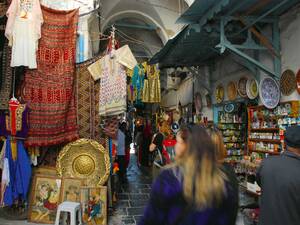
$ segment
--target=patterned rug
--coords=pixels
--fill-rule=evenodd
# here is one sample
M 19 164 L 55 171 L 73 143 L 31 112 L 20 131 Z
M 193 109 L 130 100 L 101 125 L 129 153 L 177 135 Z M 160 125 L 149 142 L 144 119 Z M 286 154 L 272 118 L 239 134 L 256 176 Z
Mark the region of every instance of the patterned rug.
M 24 97 L 30 108 L 29 121 L 29 133 L 27 142 L 27 146 L 49 146 L 72 141 L 78 138 L 76 118 L 76 112 L 74 88 L 75 66 L 76 36 L 76 31 L 78 19 L 78 10 L 64 11 L 59 11 L 47 8 L 42 6 L 44 22 L 41 30 L 42 36 L 40 40 L 37 58 L 38 68 L 35 70 L 28 70 L 25 76 Z
M 13 80 L 12 68 L 10 67 L 11 55 L 11 47 L 8 46 L 8 41 L 5 40 L 4 46 L 1 59 L 1 80 L 2 80 L 0 88 L 0 110 L 8 110 L 8 101 L 9 101 L 12 88 L 12 78 Z
M 100 139 L 100 135 L 99 128 L 100 130 L 99 104 L 100 81 L 94 81 L 87 68 L 89 66 L 99 59 L 92 59 L 80 64 L 76 64 L 76 88 L 77 116 L 78 130 L 80 138 L 84 138 L 93 139 L 99 141 Z

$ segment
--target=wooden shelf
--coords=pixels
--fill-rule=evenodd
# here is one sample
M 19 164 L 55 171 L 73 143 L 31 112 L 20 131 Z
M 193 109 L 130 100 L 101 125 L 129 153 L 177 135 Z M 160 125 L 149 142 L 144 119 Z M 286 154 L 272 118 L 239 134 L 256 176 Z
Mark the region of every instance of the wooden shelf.
M 265 153 L 273 155 L 280 155 L 280 153 L 278 152 L 273 152 L 265 150 L 255 150 L 249 149 L 249 151 L 254 152 L 261 153 Z
M 251 128 L 251 132 L 270 132 L 279 131 L 279 128 Z
M 219 122 L 219 124 L 246 124 L 246 121 L 245 123 L 233 122 L 229 122 L 223 123 Z
M 281 144 L 281 141 L 280 140 L 266 139 L 255 139 L 249 138 L 249 141 L 256 142 L 267 142 L 277 144 Z

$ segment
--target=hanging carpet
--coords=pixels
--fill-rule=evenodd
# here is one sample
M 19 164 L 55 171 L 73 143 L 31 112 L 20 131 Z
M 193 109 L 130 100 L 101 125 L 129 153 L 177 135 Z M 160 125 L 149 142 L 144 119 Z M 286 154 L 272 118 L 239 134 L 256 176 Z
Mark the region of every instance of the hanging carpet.
M 81 138 L 93 139 L 99 141 L 100 137 L 100 128 L 99 107 L 100 80 L 94 82 L 94 80 L 87 68 L 98 59 L 92 59 L 80 64 L 76 64 L 76 98 L 78 131 Z
M 11 49 L 8 45 L 8 41 L 6 37 L 5 36 L 5 26 L 7 21 L 7 17 L 3 15 L 3 17 L 1 14 L 0 21 L 0 110 L 8 110 L 8 101 L 9 101 L 12 88 L 12 70 L 10 66 L 11 54 Z M 0 9 L 1 12 L 5 10 L 5 12 L 7 8 L 4 4 Z
M 30 111 L 29 118 L 29 132 L 27 142 L 27 146 L 49 146 L 69 142 L 78 138 L 76 118 L 76 111 L 74 89 L 75 67 L 76 35 L 76 31 L 78 19 L 78 9 L 67 11 L 59 11 L 42 6 L 44 21 L 41 32 L 42 34 L 39 45 L 39 49 L 37 53 L 37 64 L 38 66 L 36 70 L 28 70 L 25 77 L 24 94 L 24 98 L 29 104 Z

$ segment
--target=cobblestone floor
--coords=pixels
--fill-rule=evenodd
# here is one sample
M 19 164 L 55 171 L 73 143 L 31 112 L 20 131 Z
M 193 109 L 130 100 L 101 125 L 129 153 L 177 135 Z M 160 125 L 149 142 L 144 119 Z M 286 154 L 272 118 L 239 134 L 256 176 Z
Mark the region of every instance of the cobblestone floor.
M 144 208 L 149 198 L 151 187 L 152 180 L 150 170 L 147 168 L 138 168 L 136 162 L 136 157 L 132 154 L 130 164 L 127 172 L 128 184 L 122 185 L 119 191 L 118 198 L 119 200 L 116 207 L 114 212 L 109 218 L 109 225 L 136 225 L 143 214 Z

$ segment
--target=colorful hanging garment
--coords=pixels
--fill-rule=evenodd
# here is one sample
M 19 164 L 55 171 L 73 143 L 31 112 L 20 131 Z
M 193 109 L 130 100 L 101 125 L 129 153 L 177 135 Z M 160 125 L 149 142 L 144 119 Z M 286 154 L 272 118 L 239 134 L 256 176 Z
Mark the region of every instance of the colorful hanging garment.
M 2 188 L 1 190 L 3 198 L 3 204 L 6 206 L 11 206 L 15 200 L 20 198 L 23 200 L 27 200 L 27 195 L 29 188 L 31 176 L 31 171 L 30 160 L 23 145 L 23 141 L 17 141 L 17 152 L 18 156 L 16 160 L 13 160 L 11 150 L 11 141 L 9 137 L 6 141 L 5 150 L 4 161 L 4 165 L 2 174 L 4 174 L 4 180 L 2 176 Z
M 80 138 L 85 138 L 98 140 L 100 139 L 100 135 L 99 131 L 100 127 L 99 108 L 100 81 L 95 81 L 92 77 L 87 68 L 90 65 L 96 60 L 94 59 L 77 65 L 76 72 L 76 88 L 77 114 L 78 130 Z
M 148 67 L 147 65 L 147 79 L 145 79 L 144 84 L 144 86 L 142 96 L 142 101 L 146 103 L 159 103 L 161 100 L 161 93 L 160 76 L 159 72 L 156 68 L 156 66 L 149 65 Z
M 19 66 L 28 66 L 30 69 L 37 68 L 36 57 L 36 52 L 38 48 L 38 41 L 41 36 L 41 26 L 43 22 L 43 17 L 40 5 L 39 0 L 12 0 L 9 8 L 7 14 L 8 19 L 5 34 L 9 41 L 9 45 L 12 46 L 12 52 L 11 65 L 12 67 Z
M 28 107 L 24 104 L 19 104 L 18 108 L 16 110 L 16 116 L 15 120 L 16 128 L 16 132 L 14 136 L 17 137 L 22 138 L 26 138 L 28 134 L 28 122 L 27 124 L 28 118 Z M 0 136 L 5 136 L 5 137 L 13 135 L 11 131 L 11 112 L 10 110 L 8 115 L 3 111 L 1 112 L 0 113 Z
M 126 111 L 126 104 L 127 86 L 126 82 L 127 82 L 126 72 L 124 66 L 118 63 L 115 58 L 111 59 L 109 55 L 105 55 L 100 61 L 100 63 L 102 70 L 102 74 L 100 78 L 100 107 L 99 114 L 103 116 L 109 116 L 118 115 Z
M 9 101 L 12 88 L 12 68 L 10 67 L 11 53 L 11 49 L 8 45 L 8 42 L 5 38 L 4 42 L 1 41 L 1 45 L 3 44 L 3 50 L 1 56 L 1 80 L 2 80 L 0 88 L 0 110 L 8 110 L 8 103 Z
M 136 94 L 135 99 L 135 104 L 139 105 L 141 104 L 142 96 L 142 92 L 144 85 L 145 71 L 143 65 L 139 64 L 140 65 L 135 66 L 133 70 L 133 75 L 131 79 L 132 81 L 132 85 Z
M 74 89 L 75 65 L 76 37 L 76 30 L 78 19 L 78 9 L 69 11 L 59 11 L 47 8 L 42 5 L 42 10 L 45 21 L 42 27 L 42 37 L 40 40 L 37 60 L 38 64 L 37 70 L 28 70 L 25 76 L 25 101 L 29 103 L 30 112 L 29 117 L 29 134 L 25 145 L 32 146 L 49 146 L 69 142 L 78 138 Z

